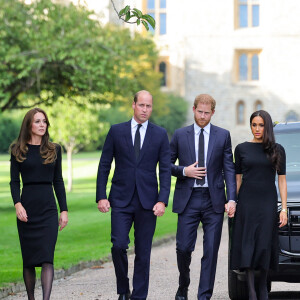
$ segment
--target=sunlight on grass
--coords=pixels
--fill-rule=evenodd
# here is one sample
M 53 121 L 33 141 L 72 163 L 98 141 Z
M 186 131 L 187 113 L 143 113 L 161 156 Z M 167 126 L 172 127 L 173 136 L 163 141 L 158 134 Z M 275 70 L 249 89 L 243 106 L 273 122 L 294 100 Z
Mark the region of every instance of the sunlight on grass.
M 92 152 L 94 153 L 79 153 L 74 155 L 73 164 L 73 191 L 67 194 L 67 198 L 69 210 L 69 225 L 61 232 L 59 232 L 55 255 L 55 269 L 67 268 L 82 261 L 98 260 L 110 254 L 111 243 L 110 240 L 110 213 L 104 214 L 99 213 L 95 201 L 96 179 L 100 153 Z M 22 279 L 22 262 L 18 235 L 17 231 L 15 211 L 10 194 L 9 185 L 9 155 L 0 155 L 0 227 L 2 230 L 0 237 L 0 255 L 1 259 L 0 278 L 0 287 L 7 285 L 7 283 L 21 281 Z M 154 240 L 166 235 L 174 234 L 176 229 L 177 216 L 171 212 L 171 203 L 162 218 L 158 218 Z M 63 158 L 63 173 L 65 180 L 67 184 L 67 171 L 66 156 L 64 153 Z M 133 235 L 131 231 L 130 235 L 131 247 L 133 244 Z M 174 186 L 174 179 L 172 179 L 172 185 Z M 107 185 L 109 190 L 110 184 Z

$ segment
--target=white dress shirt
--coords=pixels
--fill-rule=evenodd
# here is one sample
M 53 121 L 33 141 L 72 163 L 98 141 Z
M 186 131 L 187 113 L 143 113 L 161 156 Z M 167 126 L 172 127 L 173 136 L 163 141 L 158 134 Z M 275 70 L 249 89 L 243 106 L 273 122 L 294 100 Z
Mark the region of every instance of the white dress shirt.
M 146 122 L 142 123 L 141 124 L 140 131 L 139 129 L 141 139 L 140 148 L 142 148 L 145 137 L 146 132 L 148 124 L 148 119 Z M 139 123 L 136 122 L 134 118 L 132 118 L 131 123 L 131 128 L 132 142 L 134 146 L 135 134 Z
M 204 137 L 204 165 L 206 168 L 206 163 L 208 147 L 211 124 L 209 123 L 202 129 L 204 129 L 203 133 Z M 201 131 L 201 127 L 199 127 L 195 122 L 194 125 L 194 131 L 195 149 L 195 153 L 196 161 L 198 160 L 198 156 L 199 140 L 199 136 Z M 203 185 L 199 185 L 196 183 L 196 179 L 195 178 L 194 187 L 208 187 L 207 176 L 205 176 L 205 182 Z M 183 168 L 183 174 L 185 177 L 185 173 Z

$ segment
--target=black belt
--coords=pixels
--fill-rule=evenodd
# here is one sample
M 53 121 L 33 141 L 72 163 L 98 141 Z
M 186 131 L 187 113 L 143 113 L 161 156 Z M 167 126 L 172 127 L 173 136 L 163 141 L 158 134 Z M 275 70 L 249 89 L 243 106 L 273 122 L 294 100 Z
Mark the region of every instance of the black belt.
M 22 184 L 24 185 L 22 186 L 35 185 L 52 185 L 52 182 L 27 182 Z
M 202 191 L 209 190 L 209 187 L 193 187 L 192 189 L 195 191 L 200 191 L 201 190 Z

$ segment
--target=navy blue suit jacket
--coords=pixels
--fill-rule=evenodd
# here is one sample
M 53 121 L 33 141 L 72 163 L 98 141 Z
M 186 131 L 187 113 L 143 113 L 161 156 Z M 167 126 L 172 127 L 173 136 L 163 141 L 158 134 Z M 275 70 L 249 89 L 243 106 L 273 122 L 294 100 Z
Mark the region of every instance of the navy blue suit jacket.
M 224 206 L 226 202 L 224 179 L 226 183 L 227 200 L 236 200 L 236 182 L 232 151 L 230 134 L 229 131 L 211 124 L 206 163 L 207 169 L 207 179 L 213 208 L 216 213 L 224 212 Z M 173 212 L 178 213 L 182 213 L 186 206 L 191 195 L 195 180 L 194 178 L 187 177 L 183 175 L 183 168 L 188 166 L 196 162 L 195 148 L 194 125 L 192 125 L 176 130 L 171 141 L 171 165 L 172 175 L 177 177 L 173 202 Z M 175 165 L 177 158 L 179 162 L 179 165 Z
M 97 180 L 97 189 L 96 200 L 109 199 L 111 207 L 125 207 L 130 203 L 136 186 L 140 201 L 144 209 L 152 209 L 157 202 L 164 202 L 167 206 L 169 196 L 171 180 L 170 155 L 170 148 L 166 130 L 154 124 L 149 122 L 147 128 L 145 137 L 138 160 L 136 160 L 132 139 L 131 130 L 131 120 L 127 122 L 114 125 L 109 130 L 103 149 L 99 165 Z M 115 168 L 110 193 L 108 198 L 106 192 L 106 187 L 113 157 L 115 160 Z M 160 189 L 158 193 L 157 173 L 156 172 L 158 162 L 159 164 L 159 175 Z

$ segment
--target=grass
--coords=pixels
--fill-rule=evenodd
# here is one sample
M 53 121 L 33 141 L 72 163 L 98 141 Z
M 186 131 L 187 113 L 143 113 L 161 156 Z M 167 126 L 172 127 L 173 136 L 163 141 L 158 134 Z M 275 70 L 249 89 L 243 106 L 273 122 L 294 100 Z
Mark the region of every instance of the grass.
M 58 233 L 58 240 L 56 245 L 55 258 L 55 269 L 68 268 L 82 261 L 97 260 L 107 256 L 110 252 L 111 245 L 110 240 L 110 213 L 102 214 L 97 210 L 95 199 L 96 177 L 100 154 L 95 152 L 93 153 L 81 153 L 74 155 L 73 164 L 73 191 L 67 194 L 67 198 L 69 210 L 69 224 L 63 231 Z M 11 197 L 9 187 L 9 155 L 0 155 L 0 227 L 1 231 L 0 238 L 0 287 L 6 286 L 8 283 L 22 281 L 22 261 L 18 235 L 17 231 L 15 211 Z M 176 229 L 177 217 L 171 211 L 172 202 L 163 217 L 158 219 L 157 224 L 156 231 L 154 239 L 158 239 L 166 235 L 174 234 Z M 66 182 L 67 175 L 66 171 L 66 157 L 63 155 L 63 174 Z M 133 236 L 131 231 L 130 237 L 132 246 L 133 243 Z M 171 185 L 174 187 L 174 178 Z M 170 201 L 173 193 L 171 192 Z

